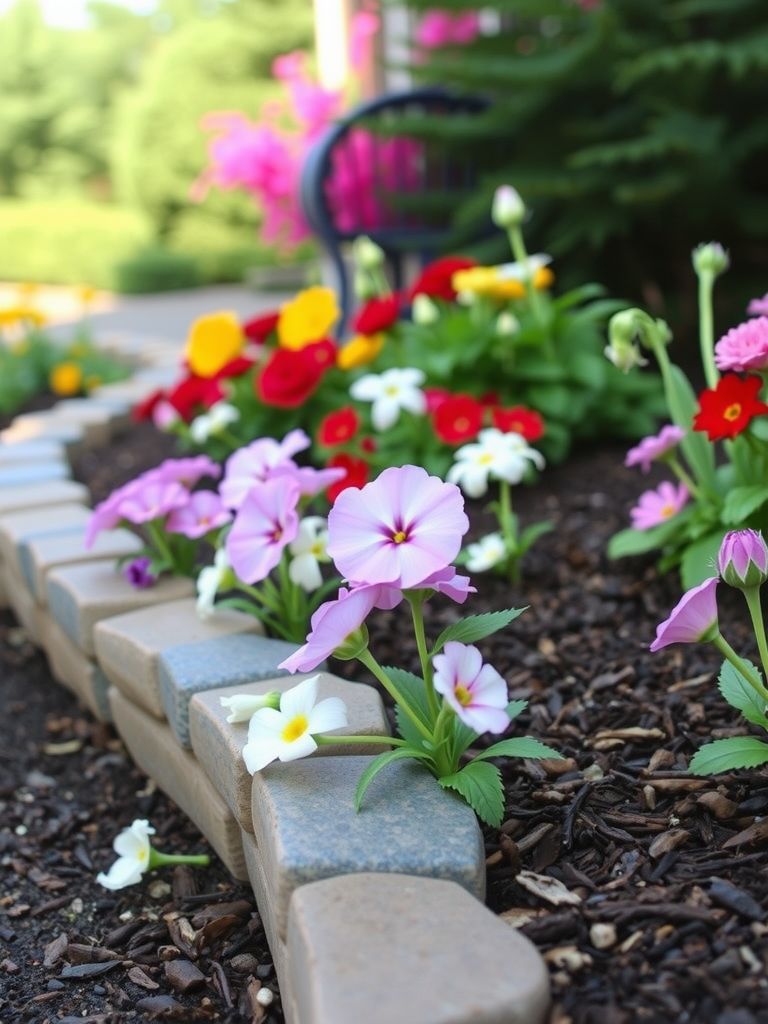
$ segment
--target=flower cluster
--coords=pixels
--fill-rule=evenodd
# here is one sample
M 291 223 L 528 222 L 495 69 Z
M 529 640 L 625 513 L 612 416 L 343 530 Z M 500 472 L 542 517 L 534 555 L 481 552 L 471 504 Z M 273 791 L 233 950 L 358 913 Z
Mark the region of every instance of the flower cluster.
M 524 708 L 525 701 L 509 702 L 506 683 L 493 667 L 485 663 L 475 643 L 506 625 L 520 613 L 513 609 L 481 616 L 471 616 L 445 629 L 430 648 L 424 630 L 424 604 L 439 593 L 461 605 L 474 590 L 468 578 L 459 574 L 453 564 L 469 526 L 459 488 L 429 475 L 422 467 L 407 465 L 388 469 L 360 490 L 350 489 L 341 492 L 329 514 L 327 551 L 349 585 L 316 610 L 306 642 L 279 665 L 291 672 L 309 672 L 331 655 L 343 659 L 355 658 L 367 667 L 396 702 L 399 734 L 387 741 L 393 749 L 373 759 L 361 778 L 355 798 L 358 808 L 369 782 L 389 763 L 406 757 L 418 759 L 444 787 L 456 790 L 485 822 L 498 825 L 503 815 L 503 796 L 499 772 L 488 760 L 498 756 L 545 757 L 558 756 L 549 748 L 531 738 L 499 740 L 463 765 L 462 756 L 482 732 L 501 734 Z M 307 755 L 323 743 L 383 742 L 381 737 L 327 736 L 323 734 L 348 725 L 344 703 L 333 697 L 316 704 L 317 676 L 312 676 L 267 705 L 252 712 L 244 755 L 250 771 L 257 771 L 275 759 L 288 760 Z M 382 668 L 369 649 L 366 619 L 376 609 L 392 609 L 404 600 L 410 605 L 421 665 L 421 677 L 399 668 Z
M 657 635 L 649 649 L 656 651 L 674 643 L 710 642 L 725 658 L 718 679 L 719 690 L 728 703 L 739 710 L 746 720 L 768 732 L 768 650 L 759 589 L 768 579 L 768 549 L 761 533 L 747 529 L 726 533 L 717 555 L 717 575 L 708 577 L 685 593 L 668 618 L 657 627 Z M 690 762 L 690 770 L 700 775 L 768 764 L 768 743 L 752 735 L 717 739 L 699 749 Z M 746 601 L 757 644 L 763 674 L 749 661 L 739 656 L 720 633 L 716 592 L 721 581 L 742 591 Z
M 714 242 L 693 252 L 693 262 L 699 281 L 701 359 L 707 386 L 697 395 L 681 369 L 671 362 L 667 349 L 672 336 L 666 324 L 635 308 L 615 315 L 610 322 L 608 358 L 627 372 L 645 361 L 639 345 L 652 351 L 661 371 L 670 423 L 657 434 L 649 436 L 627 453 L 626 464 L 648 472 L 653 463 L 664 463 L 676 478 L 643 493 L 630 514 L 632 527 L 613 536 L 608 551 L 614 558 L 658 549 L 662 571 L 679 564 L 684 585 L 689 587 L 702 580 L 703 567 L 713 559 L 726 533 L 733 528 L 764 528 L 768 523 L 768 413 L 766 378 L 768 374 L 768 323 L 763 300 L 753 300 L 748 311 L 756 315 L 714 341 L 712 295 L 715 278 L 728 268 L 727 254 Z

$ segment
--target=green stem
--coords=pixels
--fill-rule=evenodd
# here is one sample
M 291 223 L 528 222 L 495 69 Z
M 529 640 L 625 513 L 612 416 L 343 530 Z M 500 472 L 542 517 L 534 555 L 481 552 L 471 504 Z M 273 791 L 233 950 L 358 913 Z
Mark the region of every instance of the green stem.
M 533 276 L 530 272 L 530 263 L 528 254 L 520 227 L 516 225 L 508 229 L 508 235 L 511 249 L 515 259 L 523 267 L 524 282 L 531 309 L 535 318 L 542 330 L 545 328 L 545 317 L 541 298 L 534 285 Z
M 423 610 L 424 598 L 420 593 L 406 592 L 405 596 L 409 603 L 411 610 L 415 636 L 430 714 L 433 720 L 437 718 L 439 713 L 439 707 L 433 684 L 431 665 L 427 648 L 424 625 Z
M 750 672 L 728 642 L 718 633 L 716 637 L 711 640 L 713 644 L 733 666 L 755 691 L 768 706 L 768 692 L 758 674 Z
M 700 350 L 707 386 L 711 389 L 715 388 L 720 376 L 714 361 L 714 334 L 712 301 L 713 287 L 716 275 L 713 271 L 704 269 L 699 271 L 698 275 L 699 283 L 698 291 Z
M 766 636 L 761 604 L 760 588 L 756 586 L 745 589 L 744 593 L 748 606 L 764 675 L 768 679 L 768 644 L 766 640 Z
M 433 754 L 437 777 L 441 777 L 452 774 L 457 770 L 457 764 L 453 749 L 453 744 L 450 743 L 455 713 L 451 707 L 444 701 L 440 710 L 434 729 L 435 742 Z
M 405 713 L 419 732 L 431 745 L 433 741 L 433 734 L 415 713 L 408 702 L 401 694 L 396 686 L 375 659 L 367 647 L 357 655 L 358 660 L 369 669 L 387 691 L 396 703 Z
M 312 737 L 318 745 L 351 744 L 384 744 L 394 746 L 407 746 L 408 744 L 406 740 L 384 735 L 352 735 L 336 736 L 316 735 Z
M 164 528 L 159 519 L 153 519 L 146 523 L 146 529 L 149 537 L 150 543 L 155 549 L 174 571 L 177 571 L 176 560 L 164 532 Z
M 691 495 L 698 501 L 704 501 L 705 497 L 704 493 L 687 470 L 682 465 L 680 461 L 673 453 L 669 452 L 659 460 L 666 462 L 674 472 L 682 483 L 684 483 Z
M 180 864 L 185 864 L 203 866 L 209 865 L 211 858 L 207 855 L 172 855 L 162 853 L 150 846 L 149 866 L 149 870 L 159 867 Z

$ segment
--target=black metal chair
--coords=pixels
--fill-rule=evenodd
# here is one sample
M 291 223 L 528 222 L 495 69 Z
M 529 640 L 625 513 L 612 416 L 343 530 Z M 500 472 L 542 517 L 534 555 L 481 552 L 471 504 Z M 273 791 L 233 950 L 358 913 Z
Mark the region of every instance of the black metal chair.
M 300 182 L 301 204 L 307 222 L 326 249 L 337 274 L 342 315 L 340 333 L 347 324 L 354 299 L 342 253 L 344 243 L 366 234 L 386 252 L 394 289 L 403 287 L 405 258 L 414 253 L 423 263 L 439 255 L 452 237 L 449 212 L 478 184 L 469 132 L 462 133 L 462 118 L 487 108 L 487 102 L 479 97 L 455 96 L 438 89 L 427 88 L 385 95 L 355 107 L 315 143 L 304 163 Z M 436 121 L 453 117 L 452 131 L 447 133 Z

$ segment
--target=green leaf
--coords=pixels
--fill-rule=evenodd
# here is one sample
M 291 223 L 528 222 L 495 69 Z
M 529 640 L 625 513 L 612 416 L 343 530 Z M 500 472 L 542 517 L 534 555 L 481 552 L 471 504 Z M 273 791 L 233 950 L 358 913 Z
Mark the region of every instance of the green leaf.
M 383 670 L 397 688 L 399 692 L 417 718 L 431 731 L 433 727 L 433 723 L 429 708 L 424 681 L 418 676 L 401 668 L 384 666 Z M 398 703 L 396 710 L 397 724 L 402 737 L 415 745 L 420 746 L 424 738 Z
M 508 704 L 506 709 L 511 722 L 522 713 L 527 707 L 529 702 L 526 700 L 515 700 Z
M 726 525 L 741 526 L 750 515 L 768 501 L 768 488 L 764 485 L 755 485 L 751 486 L 738 486 L 729 491 L 726 496 L 722 513 L 722 520 Z
M 456 641 L 469 644 L 493 634 L 506 626 L 523 612 L 526 608 L 508 609 L 495 612 L 470 616 L 446 628 L 439 636 L 434 646 L 432 654 L 439 653 L 447 641 Z
M 640 554 L 662 547 L 671 540 L 681 531 L 689 517 L 685 509 L 680 514 L 648 530 L 637 530 L 630 528 L 620 531 L 612 536 L 608 542 L 607 551 L 609 558 L 613 559 Z
M 518 538 L 517 553 L 519 557 L 525 554 L 536 541 L 540 537 L 554 529 L 554 525 L 550 522 L 540 522 L 528 526 L 520 533 Z
M 563 755 L 552 748 L 531 737 L 517 737 L 503 740 L 494 744 L 476 756 L 471 763 L 475 761 L 502 756 L 537 759 L 546 758 L 562 759 Z
M 689 765 L 689 772 L 700 775 L 715 774 L 738 768 L 756 767 L 768 762 L 768 744 L 754 737 L 731 737 L 713 741 L 696 752 Z
M 482 821 L 491 826 L 497 826 L 502 822 L 504 811 L 504 797 L 500 774 L 497 768 L 487 763 L 474 760 L 457 772 L 437 779 L 441 787 L 455 790 L 462 796 Z
M 683 587 L 686 591 L 703 582 L 706 578 L 717 575 L 716 564 L 717 556 L 725 531 L 722 529 L 717 532 L 708 534 L 687 545 L 682 556 L 680 570 Z
M 718 679 L 718 687 L 722 695 L 729 704 L 738 709 L 747 720 L 768 729 L 768 718 L 766 718 L 766 704 L 738 670 L 727 660 L 722 666 Z M 750 660 L 739 659 L 746 669 L 751 671 L 759 678 L 760 674 Z
M 354 797 L 355 810 L 359 811 L 364 794 L 371 782 L 379 772 L 393 762 L 410 758 L 419 760 L 430 761 L 431 757 L 427 752 L 413 748 L 409 747 L 400 747 L 380 754 L 366 767 L 361 776 Z

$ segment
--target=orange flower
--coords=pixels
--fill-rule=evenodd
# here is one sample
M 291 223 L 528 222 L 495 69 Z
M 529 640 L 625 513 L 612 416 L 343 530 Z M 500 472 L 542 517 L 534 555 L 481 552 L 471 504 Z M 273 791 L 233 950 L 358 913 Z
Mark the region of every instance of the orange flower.
M 384 345 L 385 338 L 384 334 L 367 335 L 359 334 L 338 350 L 336 361 L 337 367 L 343 370 L 350 370 L 367 364 L 376 358 Z
M 198 377 L 212 378 L 228 363 L 241 353 L 246 341 L 235 312 L 222 311 L 198 318 L 192 325 L 188 336 L 185 354 L 191 373 Z
M 313 286 L 302 291 L 295 298 L 283 305 L 277 327 L 279 345 L 285 349 L 299 350 L 326 337 L 340 313 L 334 292 L 329 287 Z
M 49 376 L 49 385 L 51 390 L 55 395 L 63 397 L 75 395 L 80 392 L 82 385 L 82 370 L 76 363 L 66 362 L 54 367 Z

